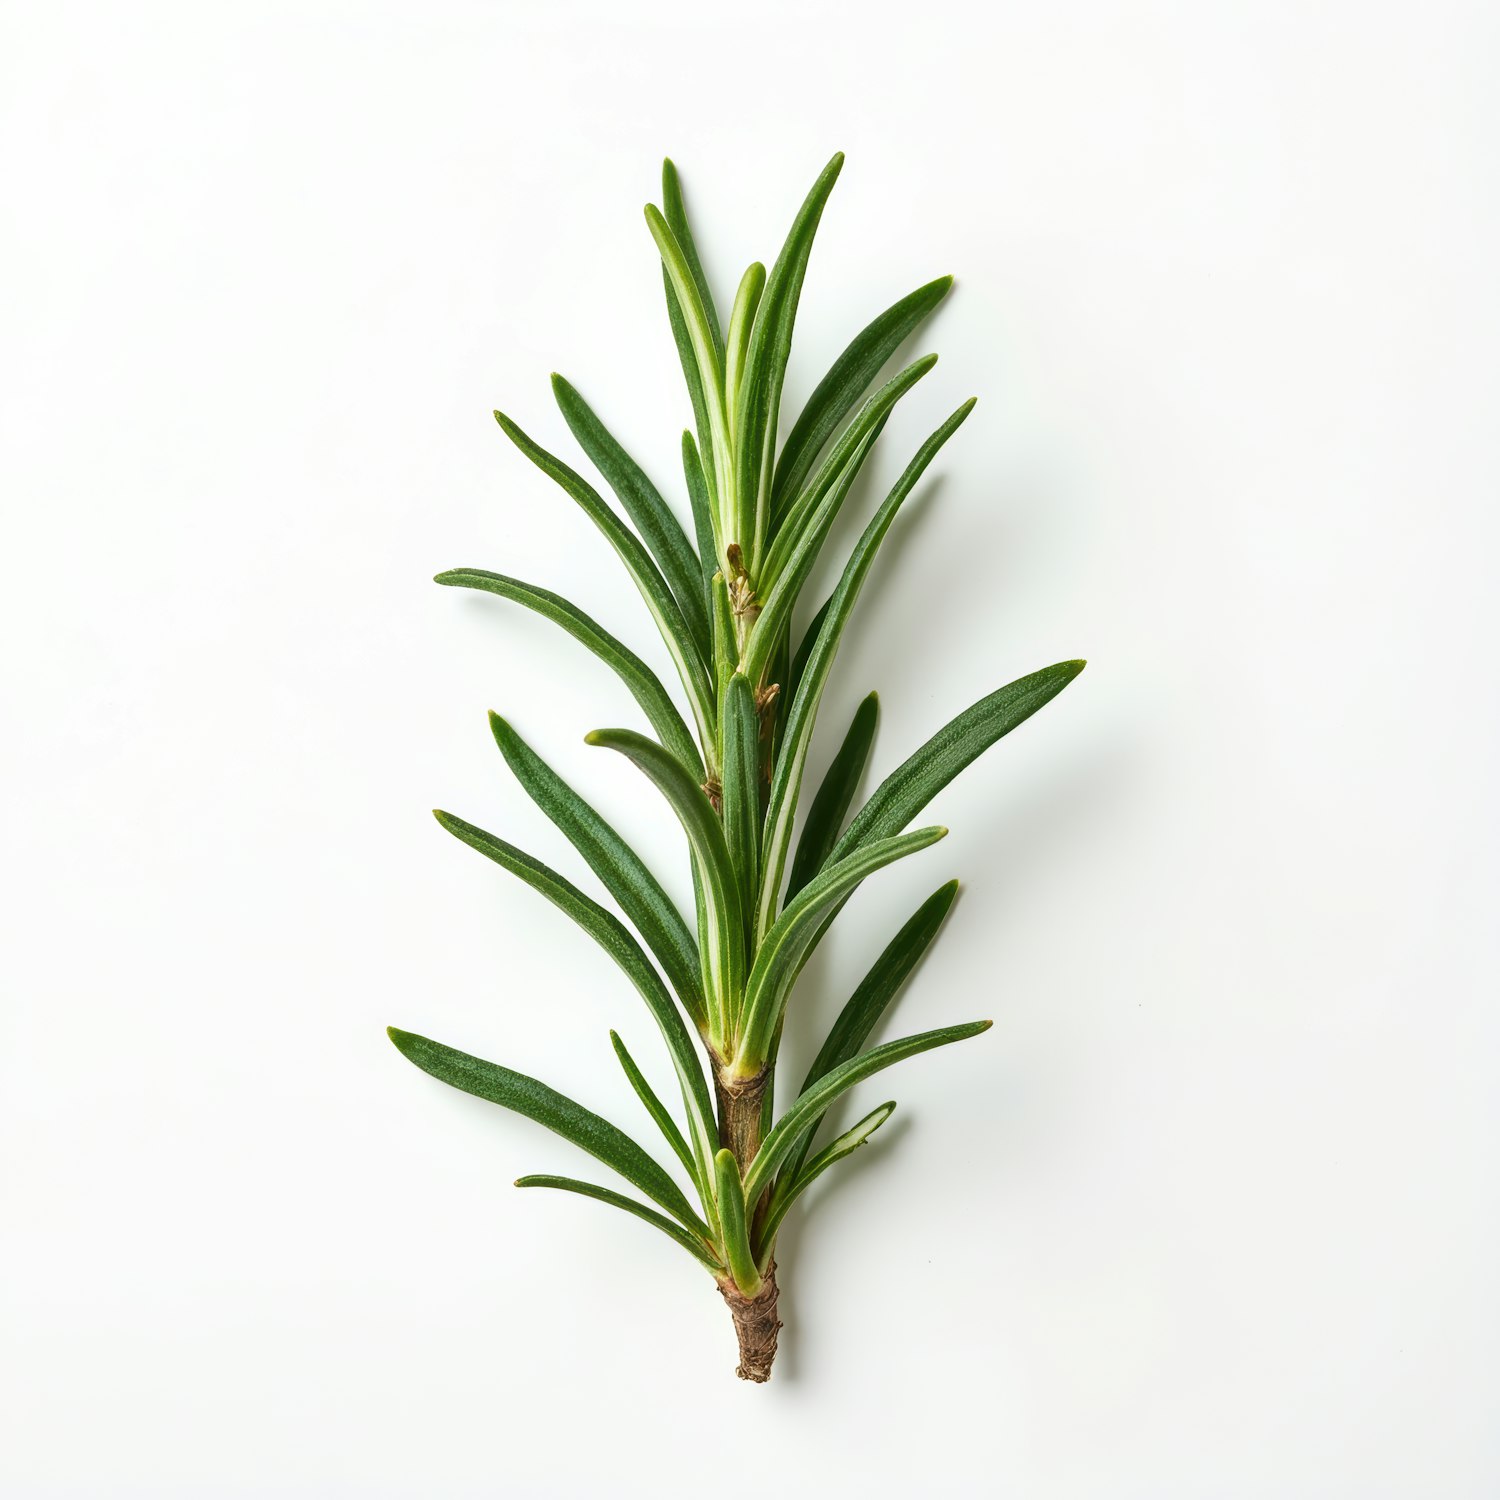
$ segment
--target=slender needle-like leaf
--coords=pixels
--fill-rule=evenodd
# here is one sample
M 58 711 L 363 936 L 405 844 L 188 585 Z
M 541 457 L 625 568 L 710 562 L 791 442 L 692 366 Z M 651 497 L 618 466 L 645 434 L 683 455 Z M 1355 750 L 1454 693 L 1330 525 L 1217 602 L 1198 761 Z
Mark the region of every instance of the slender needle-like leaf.
M 721 1148 L 715 1159 L 715 1168 L 718 1204 L 723 1231 L 723 1246 L 731 1273 L 740 1292 L 747 1297 L 754 1297 L 761 1289 L 762 1279 L 750 1242 L 747 1220 L 747 1200 L 742 1188 L 739 1166 L 732 1151 Z
M 500 574 L 478 569 L 455 569 L 436 575 L 435 581 L 445 586 L 469 588 L 493 594 L 520 604 L 559 625 L 615 671 L 645 713 L 664 746 L 694 772 L 702 775 L 703 760 L 692 735 L 658 678 L 644 662 L 584 612 L 563 597 L 549 591 Z
M 640 1145 L 613 1124 L 536 1079 L 415 1034 L 392 1027 L 387 1030 L 396 1047 L 419 1068 L 451 1086 L 524 1115 L 583 1149 L 623 1176 L 695 1234 L 707 1240 L 708 1228 L 667 1173 Z
M 987 749 L 1060 693 L 1085 668 L 1081 659 L 1048 667 L 1003 686 L 952 720 L 882 782 L 835 845 L 834 858 L 843 856 L 869 840 L 888 836 L 906 825 L 943 787 Z
M 823 170 L 804 201 L 770 273 L 757 310 L 737 397 L 736 423 L 738 527 L 731 539 L 741 543 L 751 573 L 756 573 L 769 531 L 773 457 L 780 401 L 799 300 L 814 237 L 826 202 L 843 165 L 843 153 L 837 153 Z
M 437 811 L 434 816 L 447 831 L 551 900 L 595 940 L 628 976 L 656 1020 L 677 1074 L 691 1126 L 701 1143 L 712 1133 L 713 1112 L 702 1070 L 681 1014 L 658 975 L 630 933 L 618 919 L 545 864 L 495 836 L 446 812 Z
M 881 313 L 853 339 L 815 389 L 783 445 L 775 471 L 774 495 L 777 506 L 795 495 L 838 426 L 865 393 L 891 355 L 944 298 L 954 282 L 952 276 L 943 276 L 915 290 Z
M 699 560 L 680 523 L 649 478 L 617 442 L 572 385 L 560 375 L 551 376 L 557 403 L 577 441 L 614 492 L 660 569 L 695 640 L 700 658 L 706 662 L 710 651 L 708 618 Z
M 795 1101 L 764 1140 L 743 1182 L 746 1201 L 757 1201 L 808 1122 L 824 1113 L 834 1100 L 863 1079 L 906 1058 L 937 1047 L 973 1037 L 989 1029 L 993 1022 L 983 1020 L 924 1032 L 870 1049 L 831 1071 Z
M 707 1023 L 697 944 L 677 908 L 637 854 L 601 816 L 523 741 L 511 725 L 497 714 L 489 715 L 493 735 L 513 773 L 531 798 L 574 845 L 641 934 L 694 1022 L 702 1029 Z
M 943 838 L 948 830 L 934 826 L 861 847 L 848 858 L 831 864 L 792 901 L 760 943 L 746 987 L 742 1039 L 733 1064 L 737 1076 L 750 1077 L 758 1073 L 771 1054 L 773 1038 L 790 985 L 805 958 L 827 925 L 822 919 L 872 873 Z
M 637 537 L 629 531 L 594 488 L 571 468 L 535 442 L 506 415 L 496 411 L 496 421 L 519 449 L 574 499 L 611 544 L 634 581 L 671 656 L 690 701 L 703 743 L 711 741 L 716 717 L 708 676 L 708 665 L 662 575 Z
M 758 1264 L 764 1265 L 774 1244 L 777 1231 L 791 1205 L 811 1183 L 829 1167 L 864 1144 L 870 1137 L 892 1114 L 896 1106 L 893 1100 L 881 1105 L 833 1141 L 802 1169 L 791 1174 L 786 1189 L 777 1191 L 772 1198 L 770 1208 L 756 1234 Z
M 604 1187 L 570 1178 L 543 1174 L 532 1174 L 516 1179 L 514 1186 L 521 1188 L 552 1188 L 582 1195 L 621 1209 L 654 1226 L 674 1240 L 717 1277 L 722 1275 L 725 1269 L 712 1253 L 707 1242 L 681 1228 L 671 1220 L 634 1200 Z
M 658 787 L 677 816 L 687 836 L 702 887 L 710 942 L 704 957 L 706 995 L 727 1015 L 737 1004 L 745 963 L 745 930 L 737 883 L 721 825 L 705 792 L 677 761 L 652 741 L 630 730 L 606 729 L 587 734 L 585 742 L 618 751 L 628 757 Z
M 635 1062 L 623 1041 L 615 1031 L 609 1033 L 614 1051 L 633 1089 L 688 1173 L 702 1190 L 704 1183 L 700 1176 L 700 1164 L 695 1161 L 692 1151 L 677 1124 Z
M 737 878 L 742 913 L 751 909 L 757 887 L 760 828 L 759 722 L 753 689 L 745 676 L 735 672 L 727 685 L 722 698 L 721 730 L 722 824 L 731 864 Z
M 796 895 L 823 866 L 842 829 L 844 819 L 852 803 L 872 745 L 878 714 L 878 695 L 872 691 L 858 706 L 842 744 L 830 764 L 814 797 L 800 838 L 788 881 L 787 900 Z
M 799 1093 L 803 1093 L 829 1072 L 857 1054 L 939 931 L 957 894 L 958 881 L 949 881 L 925 901 L 904 925 L 872 966 L 841 1011 L 807 1073 Z M 822 1117 L 813 1120 L 789 1155 L 781 1180 L 795 1177 L 817 1132 Z
M 840 580 L 823 614 L 823 623 L 798 677 L 795 697 L 789 713 L 773 777 L 762 840 L 762 873 L 755 925 L 757 936 L 769 931 L 781 899 L 781 884 L 807 753 L 822 694 L 842 635 L 878 550 L 897 512 L 933 456 L 963 421 L 974 404 L 971 399 L 952 414 L 922 446 L 866 528 L 850 556 Z

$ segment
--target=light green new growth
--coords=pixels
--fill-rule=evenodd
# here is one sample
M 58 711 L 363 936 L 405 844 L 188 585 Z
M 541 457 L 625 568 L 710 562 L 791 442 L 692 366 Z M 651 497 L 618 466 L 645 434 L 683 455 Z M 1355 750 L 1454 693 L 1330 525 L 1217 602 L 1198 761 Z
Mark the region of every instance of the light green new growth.
M 815 1177 L 866 1142 L 896 1108 L 887 1101 L 820 1150 L 812 1149 L 826 1111 L 854 1084 L 906 1057 L 983 1032 L 989 1020 L 952 1025 L 867 1048 L 877 1024 L 941 926 L 957 887 L 944 884 L 899 931 L 842 1010 L 796 1096 L 782 1105 L 773 1088 L 784 1017 L 808 957 L 865 877 L 942 839 L 943 827 L 906 831 L 918 812 L 964 767 L 1062 690 L 1084 665 L 1065 661 L 998 688 L 952 720 L 877 786 L 849 820 L 876 731 L 876 695 L 862 701 L 820 785 L 802 797 L 811 739 L 839 644 L 895 513 L 974 405 L 967 400 L 935 428 L 866 525 L 827 601 L 799 631 L 804 591 L 868 457 L 898 403 L 933 367 L 935 356 L 919 358 L 872 391 L 895 352 L 949 292 L 951 277 L 938 278 L 899 300 L 858 334 L 823 377 L 777 450 L 781 400 L 798 303 L 815 231 L 844 159 L 836 154 L 811 188 L 772 267 L 749 266 L 722 326 L 685 214 L 675 167 L 664 164 L 662 208 L 646 208 L 695 422 L 682 444 L 691 532 L 567 379 L 551 379 L 566 424 L 620 507 L 498 411 L 503 432 L 586 513 L 619 556 L 654 620 L 680 681 L 685 716 L 650 667 L 572 603 L 539 587 L 477 568 L 441 573 L 438 583 L 495 593 L 554 621 L 618 673 L 653 731 L 598 729 L 586 741 L 626 756 L 660 792 L 687 836 L 697 911 L 690 922 L 619 833 L 495 713 L 490 727 L 511 772 L 598 878 L 631 926 L 533 856 L 448 813 L 435 814 L 446 830 L 562 907 L 615 960 L 647 1005 L 677 1077 L 680 1114 L 657 1096 L 618 1035 L 609 1033 L 622 1068 L 685 1182 L 624 1131 L 533 1078 L 393 1027 L 394 1044 L 428 1074 L 543 1123 L 610 1167 L 656 1207 L 606 1187 L 559 1176 L 523 1176 L 516 1185 L 561 1188 L 622 1208 L 660 1229 L 713 1274 L 737 1324 L 742 1378 L 766 1380 L 777 1345 L 775 1238 L 789 1208 Z

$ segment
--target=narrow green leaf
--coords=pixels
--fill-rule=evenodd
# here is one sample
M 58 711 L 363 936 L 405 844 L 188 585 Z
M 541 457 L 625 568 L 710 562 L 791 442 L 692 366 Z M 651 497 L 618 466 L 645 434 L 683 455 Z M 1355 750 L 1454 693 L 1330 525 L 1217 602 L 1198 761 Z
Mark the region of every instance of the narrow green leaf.
M 731 439 L 735 436 L 737 418 L 737 395 L 743 376 L 754 319 L 766 281 L 765 267 L 756 261 L 747 268 L 736 294 L 731 317 L 725 353 L 725 399 Z
M 663 160 L 662 181 L 663 209 L 664 216 L 682 250 L 715 348 L 722 357 L 723 345 L 715 303 L 706 278 L 687 215 L 678 172 L 671 158 Z
M 467 588 L 487 592 L 518 603 L 559 625 L 614 670 L 639 704 L 664 746 L 692 771 L 702 774 L 704 764 L 697 744 L 659 679 L 640 658 L 573 604 L 557 594 L 507 576 L 480 569 L 455 569 L 436 575 L 435 581 L 445 586 Z
M 727 691 L 730 681 L 737 671 L 739 658 L 737 634 L 726 581 L 722 572 L 716 572 L 711 581 L 711 610 L 714 634 L 714 675 L 717 692 L 721 700 Z
M 633 1089 L 686 1170 L 696 1183 L 702 1184 L 697 1163 L 690 1148 L 675 1121 L 637 1065 L 619 1035 L 612 1029 L 609 1034 L 617 1058 Z
M 815 234 L 825 205 L 844 162 L 840 152 L 829 161 L 805 199 L 769 275 L 756 315 L 738 393 L 736 418 L 738 530 L 727 539 L 741 542 L 748 570 L 756 577 L 769 531 L 773 456 L 781 394 L 800 295 Z
M 664 576 L 696 643 L 701 660 L 708 661 L 710 649 L 709 625 L 699 561 L 682 527 L 651 480 L 617 442 L 572 385 L 560 375 L 551 376 L 557 403 L 577 441 L 614 492 Z
M 804 584 L 811 573 L 837 516 L 883 426 L 883 420 L 864 436 L 777 567 L 769 562 L 761 596 L 763 604 L 743 654 L 744 671 L 755 680 L 760 680 L 774 651 L 789 635 L 794 612 Z
M 682 454 L 685 482 L 688 491 L 702 578 L 703 594 L 711 617 L 711 581 L 719 566 L 719 546 L 715 532 L 714 510 L 698 449 L 691 433 L 684 431 L 682 435 Z
M 836 1098 L 865 1078 L 908 1057 L 947 1044 L 973 1037 L 989 1029 L 993 1022 L 984 1020 L 924 1032 L 870 1049 L 828 1073 L 795 1101 L 763 1142 L 743 1182 L 746 1201 L 756 1201 L 769 1184 L 790 1149 L 811 1120 L 823 1114 Z
M 673 1062 L 695 1139 L 705 1145 L 714 1131 L 714 1114 L 703 1072 L 683 1018 L 657 973 L 625 926 L 613 915 L 539 860 L 472 824 L 440 810 L 434 813 L 439 823 L 454 836 L 522 880 L 559 907 L 605 950 L 632 982 L 655 1019 Z
M 742 1039 L 734 1061 L 735 1072 L 742 1077 L 754 1076 L 766 1062 L 789 987 L 807 953 L 826 927 L 822 919 L 836 903 L 841 903 L 870 874 L 897 860 L 932 845 L 946 835 L 946 828 L 932 827 L 866 845 L 828 867 L 794 898 L 760 943 L 746 986 Z
M 518 448 L 576 501 L 610 543 L 632 577 L 670 653 L 692 707 L 703 744 L 712 739 L 716 717 L 707 675 L 708 667 L 667 584 L 640 541 L 584 479 L 554 455 L 539 446 L 509 418 L 497 410 L 496 421 Z
M 722 529 L 727 494 L 732 488 L 732 477 L 727 467 L 730 449 L 723 389 L 722 346 L 716 341 L 682 247 L 665 218 L 653 205 L 646 205 L 645 219 L 659 252 L 686 329 L 698 371 L 710 439 L 706 460 L 711 457 L 716 478 L 714 487 L 718 502 Z
M 773 491 L 777 508 L 794 497 L 836 429 L 863 396 L 894 351 L 939 304 L 952 286 L 953 278 L 946 275 L 924 285 L 883 311 L 851 341 L 813 392 L 782 447 L 776 469 Z
M 1084 668 L 1083 660 L 1072 660 L 1047 667 L 1002 687 L 954 718 L 882 782 L 835 845 L 834 858 L 844 856 L 868 840 L 883 838 L 905 826 L 936 794 L 977 757 L 1061 692 Z
M 585 1196 L 624 1210 L 661 1230 L 689 1252 L 716 1277 L 722 1275 L 725 1269 L 713 1255 L 704 1241 L 690 1234 L 666 1217 L 623 1195 L 599 1186 L 571 1178 L 541 1174 L 532 1174 L 516 1180 L 514 1186 L 521 1188 L 543 1187 L 562 1190 Z
M 822 614 L 823 622 L 802 667 L 776 762 L 762 837 L 762 876 L 754 932 L 764 935 L 775 918 L 804 767 L 819 704 L 843 632 L 880 546 L 900 506 L 943 443 L 961 425 L 974 403 L 970 400 L 953 413 L 924 443 L 866 528 L 852 552 L 838 584 Z
M 799 1095 L 828 1073 L 857 1054 L 939 931 L 957 894 L 958 881 L 949 881 L 923 903 L 882 952 L 841 1011 L 803 1081 Z M 821 1122 L 821 1116 L 813 1120 L 789 1154 L 781 1179 L 795 1179 Z
M 801 1171 L 792 1174 L 785 1190 L 774 1194 L 764 1221 L 759 1227 L 756 1238 L 757 1262 L 764 1267 L 774 1246 L 777 1230 L 792 1204 L 814 1180 L 836 1162 L 866 1143 L 870 1136 L 894 1113 L 895 1101 L 887 1101 L 834 1140 Z
M 812 480 L 797 495 L 790 497 L 786 510 L 774 517 L 772 541 L 758 582 L 764 590 L 772 587 L 831 489 L 857 454 L 869 451 L 871 433 L 878 434 L 899 400 L 936 365 L 937 356 L 928 354 L 900 371 L 867 401 L 834 446 Z
M 709 1230 L 669 1175 L 640 1145 L 613 1124 L 536 1079 L 393 1026 L 387 1032 L 400 1052 L 425 1072 L 451 1086 L 524 1115 L 560 1135 L 612 1168 L 693 1232 L 707 1239 Z
M 601 816 L 523 741 L 511 725 L 497 714 L 489 714 L 492 732 L 513 773 L 532 799 L 573 844 L 637 928 L 694 1022 L 702 1029 L 708 1021 L 701 983 L 697 944 L 677 908 L 637 854 Z
M 730 861 L 737 879 L 742 913 L 751 907 L 757 886 L 760 833 L 760 785 L 759 724 L 754 691 L 748 679 L 738 671 L 730 679 L 722 699 L 721 732 L 722 823 Z
M 745 925 L 738 890 L 722 827 L 703 789 L 673 756 L 645 737 L 625 729 L 596 730 L 585 737 L 587 743 L 613 749 L 627 756 L 662 792 L 686 833 L 703 890 L 705 917 L 709 939 L 703 955 L 706 996 L 728 1013 L 738 1000 L 745 962 Z
M 798 845 L 787 887 L 787 899 L 795 896 L 823 866 L 839 835 L 866 765 L 878 718 L 878 694 L 872 692 L 859 704 L 841 746 L 827 769 L 810 808 Z
M 713 428 L 710 420 L 708 398 L 705 392 L 686 318 L 678 301 L 671 276 L 664 266 L 662 273 L 669 319 L 693 413 L 697 444 L 694 451 L 708 454 L 711 461 L 700 469 L 706 500 L 716 528 L 718 508 L 717 490 L 713 462 Z M 706 564 L 718 556 L 718 547 L 700 552 Z M 699 529 L 700 545 L 703 532 Z
M 723 1246 L 729 1269 L 740 1292 L 747 1297 L 754 1297 L 761 1288 L 762 1278 L 751 1247 L 748 1231 L 746 1197 L 743 1191 L 739 1169 L 732 1151 L 722 1148 L 716 1155 L 715 1166 L 718 1204 L 723 1233 Z

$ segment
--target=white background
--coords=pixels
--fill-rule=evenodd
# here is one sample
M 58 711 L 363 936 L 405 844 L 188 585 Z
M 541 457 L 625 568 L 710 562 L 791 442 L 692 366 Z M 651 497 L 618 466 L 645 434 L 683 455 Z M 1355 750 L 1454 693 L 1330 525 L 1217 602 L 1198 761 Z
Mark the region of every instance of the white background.
M 1497 334 L 1496 15 L 1483 4 L 1183 4 L 785 5 L 6 4 L 3 8 L 4 847 L 3 1489 L 7 1496 L 557 1496 L 1488 1497 L 1500 1493 L 1495 623 Z M 570 640 L 512 606 L 431 586 L 440 567 L 490 566 L 560 589 L 668 671 L 638 602 L 600 537 L 495 430 L 492 406 L 571 453 L 545 377 L 563 370 L 675 500 L 685 405 L 641 209 L 674 155 L 721 298 L 750 258 L 771 259 L 806 187 L 833 149 L 849 153 L 809 273 L 788 400 L 797 404 L 855 328 L 915 284 L 951 269 L 959 290 L 909 349 L 943 356 L 886 429 L 881 478 L 965 395 L 982 398 L 883 555 L 835 675 L 815 764 L 865 691 L 882 690 L 878 774 L 984 691 L 1053 660 L 1088 655 L 1087 673 L 934 804 L 949 840 L 868 885 L 809 974 L 789 1043 L 798 1065 L 889 931 L 948 876 L 967 889 L 886 1035 L 989 1014 L 994 1030 L 864 1085 L 855 1102 L 900 1099 L 898 1117 L 785 1234 L 783 1356 L 768 1388 L 735 1382 L 730 1323 L 706 1276 L 650 1231 L 585 1200 L 510 1190 L 514 1175 L 592 1166 L 542 1130 L 418 1075 L 383 1037 L 391 1021 L 536 1073 L 631 1127 L 649 1131 L 608 1050 L 613 1024 L 663 1078 L 647 1021 L 622 978 L 545 903 L 441 834 L 426 809 L 444 805 L 580 873 L 577 861 L 509 779 L 483 721 L 497 707 L 685 888 L 671 820 L 626 763 L 580 743 L 588 728 L 642 720 L 621 686 Z

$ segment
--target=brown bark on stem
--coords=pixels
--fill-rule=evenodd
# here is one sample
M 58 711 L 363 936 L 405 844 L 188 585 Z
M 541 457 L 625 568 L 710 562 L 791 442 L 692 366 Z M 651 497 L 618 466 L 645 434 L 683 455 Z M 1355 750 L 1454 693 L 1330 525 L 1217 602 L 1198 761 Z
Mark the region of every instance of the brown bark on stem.
M 748 1298 L 729 1278 L 720 1283 L 720 1291 L 733 1317 L 741 1357 L 736 1371 L 741 1379 L 759 1383 L 768 1380 L 776 1353 L 778 1331 L 782 1327 L 777 1315 L 778 1294 L 775 1265 L 772 1260 L 757 1294 Z M 769 1073 L 745 1080 L 726 1077 L 716 1069 L 715 1080 L 720 1128 L 720 1146 L 732 1151 L 743 1175 L 756 1155 L 761 1141 L 762 1110 Z M 747 1204 L 747 1217 L 753 1226 L 758 1204 Z
M 769 1379 L 777 1350 L 778 1332 L 782 1326 L 777 1315 L 778 1292 L 774 1260 L 769 1267 L 760 1290 L 754 1298 L 746 1298 L 731 1281 L 720 1285 L 720 1291 L 731 1312 L 738 1340 L 740 1358 L 736 1373 L 743 1380 L 762 1383 Z

